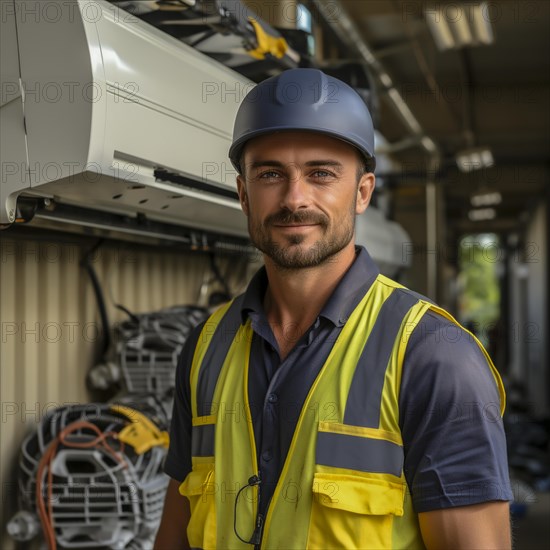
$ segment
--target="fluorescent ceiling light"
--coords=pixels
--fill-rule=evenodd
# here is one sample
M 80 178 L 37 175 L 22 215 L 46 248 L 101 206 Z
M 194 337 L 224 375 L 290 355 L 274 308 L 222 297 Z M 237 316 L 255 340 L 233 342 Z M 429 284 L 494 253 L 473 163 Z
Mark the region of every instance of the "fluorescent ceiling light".
M 471 221 L 481 221 L 494 219 L 496 216 L 496 210 L 492 208 L 485 208 L 481 209 L 471 210 L 468 212 L 468 216 Z
M 462 6 L 456 6 L 455 15 L 448 18 L 448 23 L 455 38 L 460 47 L 473 43 L 473 38 L 468 21 L 466 17 L 466 12 Z
M 493 43 L 494 37 L 490 20 L 488 2 L 483 2 L 475 4 L 460 4 L 456 3 L 446 4 L 437 4 L 433 7 L 426 8 L 425 19 L 439 50 L 456 49 L 468 46 L 487 45 Z
M 472 7 L 473 16 L 472 17 L 472 24 L 475 36 L 480 43 L 488 45 L 494 42 L 494 37 L 490 21 L 487 2 L 483 2 L 480 4 Z
M 475 151 L 473 151 L 469 153 L 469 159 L 470 163 L 472 166 L 481 168 L 483 167 L 482 158 L 479 152 Z
M 494 165 L 494 160 L 491 151 L 488 149 L 486 149 L 481 151 L 481 157 L 483 164 L 485 167 L 489 167 Z
M 455 41 L 448 25 L 445 19 L 435 10 L 430 10 L 425 12 L 425 18 L 427 22 L 434 39 L 439 50 L 451 49 L 455 47 Z
M 496 191 L 494 192 L 488 192 L 480 193 L 472 195 L 470 199 L 472 206 L 476 207 L 485 206 L 491 206 L 500 204 L 502 200 L 502 196 L 500 192 Z
M 488 168 L 494 165 L 494 160 L 490 149 L 486 148 L 474 148 L 461 151 L 456 155 L 456 162 L 459 169 L 463 172 L 469 172 L 480 169 Z

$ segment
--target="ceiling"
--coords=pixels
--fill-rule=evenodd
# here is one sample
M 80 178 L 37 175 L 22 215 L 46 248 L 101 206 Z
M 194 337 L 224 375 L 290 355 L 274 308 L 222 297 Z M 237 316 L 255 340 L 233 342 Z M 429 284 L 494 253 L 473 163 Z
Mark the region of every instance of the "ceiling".
M 378 174 L 391 191 L 398 209 L 425 211 L 425 184 L 434 172 L 444 207 L 445 228 L 451 242 L 464 232 L 520 232 L 536 203 L 550 198 L 550 0 L 492 0 L 486 2 L 495 40 L 491 45 L 444 51 L 438 51 L 424 16 L 425 9 L 435 6 L 449 7 L 479 3 L 473 0 L 303 0 L 322 30 L 318 52 L 311 58 L 301 50 L 301 65 L 319 65 L 330 72 L 345 60 L 363 62 L 358 45 L 362 42 L 375 57 L 366 63 L 372 74 L 386 73 L 422 128 L 416 138 L 396 109 L 380 79 L 375 78 L 375 121 L 388 143 L 399 169 Z M 256 81 L 298 64 L 290 54 L 278 60 L 273 57 L 251 62 L 249 52 L 256 39 L 247 20 L 251 12 L 268 19 L 265 29 L 276 28 L 296 49 L 305 46 L 304 38 L 285 15 L 296 8 L 296 0 L 261 0 L 223 1 L 157 0 L 153 2 L 110 0 L 121 5 L 131 4 L 142 13 L 142 18 Z M 495 160 L 494 167 L 465 174 L 458 171 L 454 157 L 460 150 L 475 146 L 490 148 Z M 489 221 L 469 221 L 470 195 L 485 189 L 502 193 L 502 202 L 496 207 L 497 217 Z M 436 144 L 439 155 L 436 164 L 420 142 L 419 136 L 428 136 Z M 368 86 L 350 81 L 369 102 L 374 100 Z M 357 37 L 342 30 L 341 20 L 350 19 L 357 32 Z M 233 15 L 220 21 L 218 5 L 224 5 Z
M 510 231 L 526 220 L 533 205 L 545 199 L 550 183 L 550 3 L 546 0 L 494 0 L 488 3 L 495 41 L 492 45 L 440 52 L 436 46 L 423 15 L 428 2 L 405 0 L 342 0 L 339 4 L 353 20 L 364 41 L 388 74 L 425 132 L 437 145 L 442 156 L 436 181 L 443 187 L 449 229 L 457 233 L 468 231 Z M 402 162 L 403 169 L 391 175 L 390 182 L 403 196 L 422 198 L 421 186 L 426 180 L 427 154 L 422 148 L 415 146 L 396 152 L 395 157 Z M 502 192 L 503 200 L 497 207 L 497 216 L 493 221 L 469 222 L 470 194 L 484 186 Z M 454 161 L 455 153 L 468 146 L 489 146 L 495 159 L 495 167 L 464 174 L 459 172 Z M 380 129 L 389 142 L 399 142 L 409 135 L 408 130 L 392 108 L 386 91 L 379 89 L 381 109 L 379 120 Z

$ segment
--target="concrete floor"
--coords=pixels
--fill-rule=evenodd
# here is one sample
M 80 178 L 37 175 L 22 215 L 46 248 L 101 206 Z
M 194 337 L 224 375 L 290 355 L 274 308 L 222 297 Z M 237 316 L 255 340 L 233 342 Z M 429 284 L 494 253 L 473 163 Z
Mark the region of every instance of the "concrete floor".
M 514 546 L 514 550 L 548 550 L 550 547 L 550 492 L 536 494 L 536 502 L 530 506 L 525 517 L 514 521 L 513 530 Z

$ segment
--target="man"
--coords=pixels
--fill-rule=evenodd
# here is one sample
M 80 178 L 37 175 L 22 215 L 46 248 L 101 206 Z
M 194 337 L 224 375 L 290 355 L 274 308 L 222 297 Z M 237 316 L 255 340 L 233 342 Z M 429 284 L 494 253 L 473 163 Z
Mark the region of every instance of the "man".
M 256 274 L 244 295 L 221 308 L 189 338 L 178 365 L 170 448 L 165 468 L 171 478 L 156 548 L 355 548 L 510 549 L 508 502 L 511 498 L 501 417 L 505 399 L 500 378 L 480 344 L 445 312 L 424 298 L 381 276 L 365 249 L 354 246 L 354 219 L 367 208 L 374 188 L 374 138 L 371 117 L 362 99 L 346 84 L 313 69 L 292 69 L 263 82 L 248 94 L 238 111 L 230 157 L 238 172 L 238 192 L 253 244 L 264 254 L 265 266 Z

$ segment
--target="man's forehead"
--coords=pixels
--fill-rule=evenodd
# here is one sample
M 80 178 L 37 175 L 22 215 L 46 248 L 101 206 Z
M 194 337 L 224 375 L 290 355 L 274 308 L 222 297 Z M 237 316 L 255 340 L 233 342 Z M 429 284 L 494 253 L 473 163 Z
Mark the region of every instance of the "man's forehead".
M 246 158 L 247 165 L 260 161 L 271 160 L 280 160 L 301 157 L 305 160 L 327 160 L 342 163 L 355 157 L 356 151 L 353 146 L 339 139 L 317 133 L 300 131 L 302 132 L 280 132 L 256 137 L 247 143 L 244 151 Z

